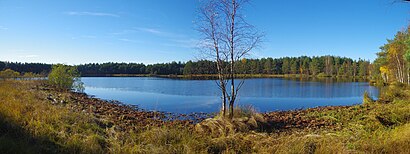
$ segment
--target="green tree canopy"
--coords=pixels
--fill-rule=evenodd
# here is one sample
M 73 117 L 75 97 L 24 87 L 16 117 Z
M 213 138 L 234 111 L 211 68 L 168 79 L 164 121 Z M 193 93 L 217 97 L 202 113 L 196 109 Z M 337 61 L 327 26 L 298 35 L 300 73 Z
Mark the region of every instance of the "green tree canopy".
M 192 61 L 188 61 L 185 65 L 183 72 L 184 75 L 189 75 L 193 74 L 193 65 Z
M 83 84 L 80 79 L 80 75 L 77 70 L 77 67 L 64 65 L 62 64 L 52 65 L 52 70 L 48 76 L 48 80 L 50 84 L 61 90 L 69 90 L 73 89 L 77 91 L 82 92 L 84 89 Z
M 407 51 L 405 55 L 406 62 L 407 61 L 410 65 L 410 51 Z

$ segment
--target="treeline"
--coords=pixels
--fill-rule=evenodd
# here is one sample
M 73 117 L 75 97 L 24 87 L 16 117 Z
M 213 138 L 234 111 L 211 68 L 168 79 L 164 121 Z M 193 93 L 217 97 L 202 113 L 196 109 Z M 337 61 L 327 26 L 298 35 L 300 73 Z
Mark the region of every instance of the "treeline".
M 1 62 L 0 60 L 0 71 L 7 70 L 5 69 L 10 69 L 18 72 L 22 74 L 27 73 L 31 73 L 44 75 L 44 76 L 48 74 L 51 70 L 52 65 L 51 64 L 37 63 L 28 63 L 10 62 Z
M 309 75 L 318 76 L 360 76 L 364 77 L 370 75 L 372 66 L 370 62 L 365 60 L 353 60 L 349 58 L 344 57 L 332 56 L 328 56 L 312 57 L 303 56 L 299 57 L 285 57 L 281 58 L 243 59 L 235 65 L 238 74 L 274 74 L 278 75 L 291 74 Z M 184 75 L 195 74 L 215 74 L 215 63 L 208 61 L 200 61 L 196 62 L 188 61 L 184 68 Z
M 381 52 L 377 53 L 377 58 L 374 62 L 374 71 L 375 77 L 379 81 L 383 81 L 384 83 L 393 82 L 397 82 L 410 84 L 410 24 L 405 30 L 397 32 L 397 33 L 393 39 L 389 39 L 385 45 L 381 47 Z
M 148 74 L 159 75 L 182 74 L 185 63 L 179 62 L 152 64 L 147 65 L 140 63 L 115 63 L 109 62 L 111 63 L 104 63 L 100 64 L 96 63 L 86 64 L 79 65 L 77 66 L 80 73 L 84 76 L 94 75 L 117 74 Z
M 310 57 L 304 56 L 299 57 L 268 58 L 256 59 L 243 59 L 236 64 L 235 65 L 238 74 L 273 74 L 277 75 L 290 74 L 294 74 L 318 76 L 360 76 L 364 77 L 370 75 L 372 69 L 372 65 L 369 61 L 358 59 L 360 60 L 354 60 L 345 57 L 331 56 Z M 182 75 L 205 74 L 216 74 L 216 66 L 215 62 L 207 60 L 198 60 L 200 61 L 177 62 L 153 64 L 146 65 L 141 63 L 94 63 L 77 65 L 78 70 L 82 76 L 99 76 L 117 74 L 140 74 L 163 75 Z M 51 70 L 52 65 L 39 63 L 20 63 L 0 62 L 0 70 L 11 69 L 22 73 L 27 72 L 32 72 L 38 74 L 48 74 Z
M 151 64 L 147 65 L 140 63 L 116 63 L 110 62 L 108 63 L 95 63 L 76 65 L 77 69 L 81 74 L 86 76 L 95 75 L 120 74 L 153 74 L 160 75 L 179 74 L 183 74 L 183 69 L 186 63 L 178 62 Z M 53 64 L 35 63 L 30 63 L 8 62 L 0 62 L 0 71 L 4 70 L 9 69 L 19 72 L 23 74 L 27 72 L 31 72 L 36 74 L 40 74 L 44 76 L 47 76 L 51 70 Z

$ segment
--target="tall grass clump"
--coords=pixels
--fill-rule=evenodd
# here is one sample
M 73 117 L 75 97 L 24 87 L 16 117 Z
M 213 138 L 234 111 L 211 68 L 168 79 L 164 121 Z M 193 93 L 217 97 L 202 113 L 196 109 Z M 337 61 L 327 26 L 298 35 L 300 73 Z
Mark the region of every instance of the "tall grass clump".
M 247 132 L 249 131 L 258 129 L 259 125 L 265 121 L 262 114 L 258 113 L 252 106 L 238 106 L 234 108 L 234 117 L 231 119 L 220 115 L 213 118 L 207 119 L 204 121 L 200 123 L 195 126 L 197 132 L 208 134 L 212 136 L 228 136 L 234 134 L 238 132 Z
M 374 102 L 373 98 L 371 98 L 371 97 L 367 91 L 365 91 L 363 95 L 363 104 L 366 105 L 370 104 Z

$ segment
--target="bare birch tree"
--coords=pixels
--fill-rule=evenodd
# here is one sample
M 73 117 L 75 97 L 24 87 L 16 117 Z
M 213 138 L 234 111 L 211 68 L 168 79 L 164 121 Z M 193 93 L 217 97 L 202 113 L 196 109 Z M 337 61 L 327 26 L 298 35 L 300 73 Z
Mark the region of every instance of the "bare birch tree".
M 215 60 L 216 60 L 218 79 L 217 85 L 221 91 L 221 96 L 222 102 L 221 111 L 223 116 L 227 115 L 226 114 L 227 92 L 226 88 L 227 84 L 226 72 L 227 73 L 225 62 L 228 58 L 226 51 L 221 46 L 222 42 L 221 23 L 221 19 L 219 13 L 220 7 L 217 0 L 211 0 L 203 3 L 199 10 L 199 14 L 198 31 L 202 34 L 203 38 L 202 42 L 200 44 L 200 49 L 208 56 Z
M 204 36 L 202 46 L 203 44 L 214 57 L 217 63 L 218 75 L 219 82 L 218 85 L 222 92 L 222 111 L 224 116 L 226 112 L 226 103 L 229 102 L 229 117 L 233 119 L 234 111 L 233 111 L 235 102 L 238 96 L 238 92 L 245 81 L 243 80 L 236 84 L 235 82 L 236 74 L 235 66 L 237 61 L 249 54 L 249 52 L 260 44 L 263 35 L 256 30 L 252 25 L 246 22 L 242 13 L 246 4 L 248 4 L 248 0 L 210 0 L 203 3 L 200 12 L 199 32 Z M 230 88 L 228 90 L 228 84 L 230 84 Z

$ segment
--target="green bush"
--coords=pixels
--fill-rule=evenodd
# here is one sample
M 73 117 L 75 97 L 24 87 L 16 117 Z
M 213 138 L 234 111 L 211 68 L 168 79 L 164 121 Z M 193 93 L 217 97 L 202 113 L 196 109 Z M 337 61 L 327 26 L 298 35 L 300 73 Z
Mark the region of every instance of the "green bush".
M 62 64 L 52 65 L 52 70 L 48 76 L 49 85 L 50 84 L 61 90 L 69 90 L 73 89 L 79 92 L 83 92 L 84 89 L 83 84 L 80 79 L 80 75 L 77 69 L 77 67 L 64 65 Z
M 389 86 L 382 89 L 381 95 L 381 99 L 388 102 L 391 102 L 396 99 L 401 99 L 406 98 L 408 94 L 407 93 L 406 88 L 407 88 L 405 84 L 397 82 L 394 82 L 389 85 Z
M 316 76 L 319 77 L 332 77 L 328 75 L 322 72 L 323 73 L 320 73 Z
M 0 71 L 0 78 L 6 79 L 11 78 L 16 78 L 20 76 L 20 73 L 10 69 L 7 69 L 3 71 Z

